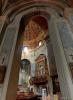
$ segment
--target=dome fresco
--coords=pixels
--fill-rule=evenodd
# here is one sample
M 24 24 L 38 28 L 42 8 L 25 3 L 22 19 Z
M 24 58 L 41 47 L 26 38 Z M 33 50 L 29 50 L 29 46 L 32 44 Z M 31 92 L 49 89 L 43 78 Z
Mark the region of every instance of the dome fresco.
M 32 48 L 36 47 L 37 45 L 38 47 L 39 42 L 45 40 L 45 39 L 48 35 L 48 31 L 47 33 L 48 29 L 47 23 L 45 18 L 40 16 L 36 16 L 38 17 L 35 17 L 29 20 L 29 21 L 26 26 L 24 31 L 23 32 L 24 36 L 23 37 L 24 43 L 23 41 L 24 45 L 29 46 Z

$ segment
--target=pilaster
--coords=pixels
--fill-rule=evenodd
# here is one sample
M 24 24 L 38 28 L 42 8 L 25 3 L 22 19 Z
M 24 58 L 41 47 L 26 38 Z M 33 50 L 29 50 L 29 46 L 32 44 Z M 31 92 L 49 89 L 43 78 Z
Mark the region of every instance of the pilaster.
M 72 40 L 73 42 L 72 37 L 72 32 L 70 27 L 66 19 L 62 18 L 56 19 L 56 18 L 52 16 L 50 22 L 49 26 L 50 26 L 49 28 L 50 32 L 50 36 L 53 47 L 53 49 L 55 57 L 57 69 L 59 81 L 60 83 L 61 92 L 63 96 L 63 98 L 62 96 L 63 100 L 73 100 L 73 91 L 72 93 L 73 89 L 73 82 L 72 82 L 73 80 L 71 74 L 70 67 L 69 69 L 70 65 L 69 67 L 69 62 L 73 60 L 71 59 L 70 55 L 71 52 L 70 51 L 73 45 L 71 44 L 73 43 Z
M 2 92 L 0 100 L 9 100 L 5 98 L 9 98 L 7 97 L 9 92 L 8 90 L 10 89 L 11 83 L 10 84 L 11 81 L 10 81 L 12 78 L 12 81 L 16 82 L 17 82 L 17 78 L 16 77 L 17 77 L 18 73 L 14 71 L 17 71 L 19 72 L 20 71 L 16 68 L 19 68 L 20 67 L 16 67 L 14 68 L 13 65 L 14 67 L 13 62 L 13 61 L 16 62 L 15 59 L 17 57 L 14 57 L 14 52 L 15 50 L 18 33 L 19 25 L 18 23 L 14 24 L 11 24 L 7 27 L 2 41 L 0 51 L 0 65 L 5 65 L 6 67 L 6 72 L 3 84 L 2 88 Z M 15 76 L 16 75 L 15 77 L 14 75 L 14 73 L 16 73 Z M 13 77 L 14 77 L 14 79 L 13 81 Z M 15 70 L 15 69 L 15 68 L 17 69 Z M 14 61 L 13 59 L 14 58 Z M 13 85 L 13 82 L 12 83 Z

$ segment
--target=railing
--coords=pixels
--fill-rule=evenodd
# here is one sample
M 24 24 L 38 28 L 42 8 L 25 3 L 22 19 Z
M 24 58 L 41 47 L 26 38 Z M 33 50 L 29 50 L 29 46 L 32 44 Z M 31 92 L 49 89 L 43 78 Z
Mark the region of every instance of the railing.
M 48 82 L 47 76 L 46 78 L 45 74 L 44 76 L 39 76 L 35 77 L 37 76 L 31 78 L 30 80 L 30 84 L 37 84 L 35 85 L 44 84 Z

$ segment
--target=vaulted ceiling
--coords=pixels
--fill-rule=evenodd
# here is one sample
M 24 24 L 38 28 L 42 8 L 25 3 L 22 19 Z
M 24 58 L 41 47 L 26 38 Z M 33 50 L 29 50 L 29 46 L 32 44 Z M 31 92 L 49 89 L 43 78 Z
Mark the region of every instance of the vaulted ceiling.
M 27 5 L 30 5 L 28 4 L 32 5 L 34 3 L 43 3 L 52 4 L 56 5 L 60 7 L 66 7 L 64 6 L 69 7 L 73 7 L 73 0 L 0 0 L 0 14 L 4 12 L 4 14 L 6 10 L 11 10 L 9 9 L 14 7 L 15 11 L 17 9 L 21 9 L 19 8 L 24 7 Z M 20 6 L 20 5 L 21 5 L 22 6 Z M 24 5 L 24 6 L 23 6 L 23 5 Z M 16 8 L 16 9 L 15 9 L 15 8 Z
M 40 41 L 44 40 L 48 35 L 48 26 L 45 18 L 38 16 L 37 17 L 30 19 L 30 20 L 26 26 L 26 28 L 24 25 L 25 28 L 23 32 L 24 36 L 22 39 L 24 40 L 24 45 L 25 45 L 29 46 L 29 44 L 32 48 L 37 46 L 39 42 Z M 7 8 L 5 9 L 10 10 L 9 8 L 10 8 L 14 9 L 12 11 L 12 13 L 18 10 L 19 8 L 19 10 L 23 7 L 27 5 L 28 4 L 32 5 L 32 2 L 38 3 L 36 2 L 41 3 L 47 2 L 45 3 L 48 4 L 46 3 L 50 4 L 48 3 L 55 5 L 55 4 L 60 6 L 61 7 L 63 6 L 59 4 L 61 3 L 59 2 L 63 2 L 66 0 L 4 0 L 7 1 L 7 7 L 6 5 Z M 25 3 L 26 5 L 24 5 Z
M 24 3 L 34 1 L 36 2 L 37 1 L 43 1 L 41 2 L 46 1 L 50 1 L 48 0 L 8 0 L 9 3 L 13 3 L 20 2 L 26 2 Z M 56 1 L 57 0 L 55 0 L 55 1 Z
M 8 3 L 9 5 L 14 4 L 18 4 L 24 2 L 25 3 L 38 2 L 46 2 L 51 1 L 62 2 L 64 5 L 64 3 L 70 5 L 71 5 L 73 0 L 8 0 Z
M 45 3 L 50 4 L 59 5 L 61 8 L 63 4 L 64 7 L 64 5 L 68 5 L 68 2 L 65 0 L 2 0 L 4 1 L 2 5 L 4 5 L 3 9 L 4 7 L 5 11 L 7 7 L 9 10 L 10 7 L 14 7 L 15 9 L 15 5 L 17 7 L 17 5 L 20 9 L 19 5 L 23 5 L 24 3 L 24 6 L 23 7 L 27 5 L 29 4 L 33 5 L 31 4 L 36 3 Z M 17 9 L 18 9 L 19 8 L 17 8 Z M 25 4 L 26 4 L 26 5 L 25 5 Z
M 45 18 L 40 16 L 36 16 L 38 17 L 35 17 L 31 19 L 30 19 L 23 32 L 22 31 L 23 37 L 22 38 L 24 42 L 22 43 L 26 46 L 30 46 L 28 47 L 35 48 L 37 45 L 38 47 L 39 42 L 45 40 L 45 39 L 48 35 L 48 26 L 47 22 Z

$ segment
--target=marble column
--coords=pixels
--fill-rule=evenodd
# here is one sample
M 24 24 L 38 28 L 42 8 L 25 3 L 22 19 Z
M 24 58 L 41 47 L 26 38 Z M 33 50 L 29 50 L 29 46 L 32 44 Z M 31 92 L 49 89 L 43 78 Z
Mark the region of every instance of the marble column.
M 70 48 L 72 48 L 73 41 L 71 36 L 72 34 L 72 30 L 71 32 L 70 25 L 68 23 L 66 19 L 62 18 L 58 18 L 58 19 L 53 16 L 52 16 L 50 21 L 49 24 L 49 32 L 51 40 L 53 47 L 53 49 L 55 57 L 56 64 L 58 75 L 59 80 L 60 84 L 61 92 L 63 97 L 61 98 L 64 100 L 73 100 L 73 80 L 71 74 L 70 68 L 69 67 L 69 63 L 71 59 L 69 54 L 71 53 L 70 50 Z

